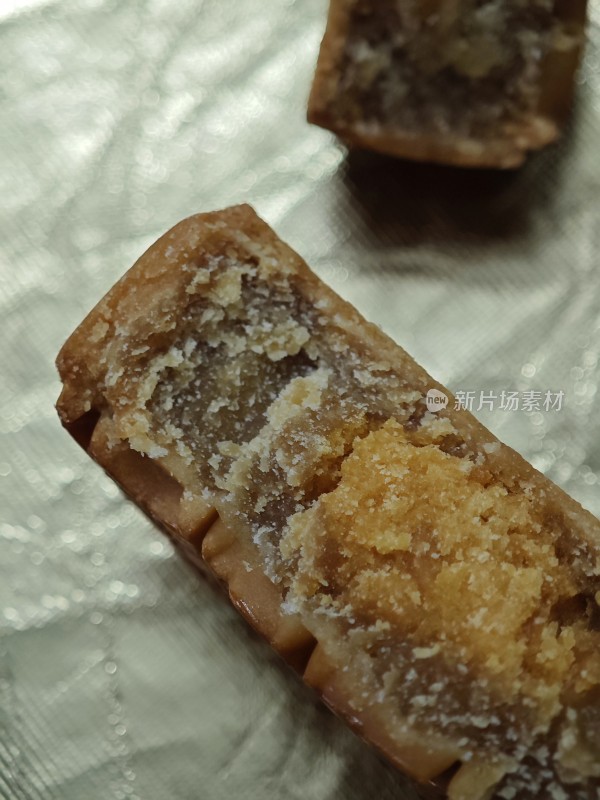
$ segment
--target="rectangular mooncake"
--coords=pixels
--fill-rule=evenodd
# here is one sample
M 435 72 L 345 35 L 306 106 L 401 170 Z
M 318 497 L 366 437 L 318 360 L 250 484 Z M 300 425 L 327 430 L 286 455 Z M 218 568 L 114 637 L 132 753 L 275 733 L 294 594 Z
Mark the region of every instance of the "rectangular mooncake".
M 515 167 L 523 161 L 528 151 L 540 148 L 556 139 L 571 105 L 576 70 L 584 40 L 586 0 L 331 0 L 328 22 L 309 103 L 309 120 L 333 131 L 349 143 L 405 158 L 479 167 Z
M 129 495 L 226 586 L 234 605 L 360 734 L 421 785 L 455 800 L 530 798 L 592 800 L 600 792 L 600 522 L 492 435 L 466 410 L 454 410 L 452 396 L 385 335 L 326 287 L 247 205 L 187 218 L 158 240 L 100 302 L 66 342 L 56 361 L 64 385 L 57 407 L 64 426 Z M 437 414 L 428 410 L 424 397 L 431 388 L 446 392 L 451 403 Z

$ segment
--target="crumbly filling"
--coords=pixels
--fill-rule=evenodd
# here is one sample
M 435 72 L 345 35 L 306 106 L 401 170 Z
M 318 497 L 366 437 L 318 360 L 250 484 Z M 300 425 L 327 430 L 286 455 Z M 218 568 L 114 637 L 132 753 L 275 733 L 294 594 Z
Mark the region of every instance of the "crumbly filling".
M 505 128 L 534 110 L 539 97 L 541 68 L 549 52 L 575 46 L 576 41 L 567 26 L 558 22 L 553 0 L 379 0 L 355 0 L 350 15 L 346 46 L 339 66 L 340 76 L 329 110 L 344 124 L 362 127 L 367 131 L 373 126 L 421 133 L 444 134 L 451 132 L 467 138 L 499 138 Z
M 292 516 L 280 548 L 294 569 L 287 601 L 309 613 L 343 618 L 351 628 L 372 631 L 370 646 L 380 662 L 372 666 L 378 691 L 368 700 L 378 703 L 392 691 L 406 719 L 455 733 L 471 748 L 485 744 L 519 757 L 561 714 L 565 695 L 584 704 L 600 681 L 599 637 L 591 631 L 594 598 L 589 596 L 590 610 L 569 620 L 559 611 L 564 597 L 577 597 L 579 590 L 571 570 L 555 555 L 555 532 L 542 524 L 535 499 L 524 494 L 511 494 L 471 461 L 446 454 L 434 443 L 414 447 L 401 424 L 392 419 L 357 443 L 341 467 L 341 482 L 309 509 Z M 579 736 L 576 745 L 592 759 L 599 757 L 597 732 L 590 730 L 588 738 Z
M 190 282 L 190 305 L 178 320 L 176 341 L 139 367 L 126 403 L 113 410 L 116 429 L 136 449 L 185 474 L 188 491 L 203 485 L 206 498 L 232 529 L 256 542 L 268 576 L 280 587 L 284 610 L 300 613 L 307 627 L 331 648 L 330 656 L 355 682 L 357 702 L 382 708 L 390 731 L 407 727 L 452 738 L 468 760 L 476 754 L 522 761 L 534 748 L 539 757 L 535 774 L 546 782 L 600 778 L 600 579 L 591 575 L 585 581 L 570 568 L 570 554 L 560 545 L 566 524 L 529 485 L 509 490 L 488 470 L 482 453 L 498 445 L 481 441 L 479 453 L 466 445 L 446 414 L 429 414 L 423 399 L 428 386 L 415 385 L 384 359 L 361 354 L 353 347 L 352 338 L 326 311 L 308 303 L 290 278 L 255 258 L 226 257 L 211 259 Z M 119 370 L 106 383 L 119 383 Z

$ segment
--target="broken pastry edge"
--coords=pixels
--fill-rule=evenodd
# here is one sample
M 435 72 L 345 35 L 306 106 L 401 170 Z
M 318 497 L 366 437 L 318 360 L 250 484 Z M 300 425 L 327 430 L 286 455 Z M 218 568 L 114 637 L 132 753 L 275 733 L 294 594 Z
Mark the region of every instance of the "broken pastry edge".
M 290 251 L 293 257 L 293 268 L 289 274 L 295 278 L 314 302 L 319 302 L 327 314 L 332 316 L 336 324 L 342 329 L 346 329 L 362 346 L 376 349 L 382 356 L 383 363 L 388 357 L 392 361 L 398 362 L 402 355 L 409 357 L 376 327 L 366 323 L 360 315 L 350 306 L 325 287 L 314 274 L 309 272 L 308 268 L 299 256 Z M 510 472 L 513 477 L 517 471 L 519 480 L 534 481 L 535 470 L 506 446 L 500 445 L 494 437 L 471 415 L 466 412 L 452 412 L 447 415 L 465 435 L 465 440 L 479 445 L 483 443 L 499 447 L 495 453 L 485 453 L 488 458 L 496 457 L 495 468 L 500 468 L 503 456 L 507 459 L 503 471 Z M 423 388 L 437 387 L 444 388 L 430 379 L 422 368 L 412 362 L 402 366 L 408 370 L 411 381 L 414 381 Z M 237 232 L 235 238 L 243 241 L 244 246 L 248 246 L 248 233 L 252 230 L 251 222 L 257 219 L 251 209 L 246 208 L 241 216 L 233 216 L 243 229 Z M 257 615 L 252 616 L 252 612 L 246 597 L 242 596 L 249 591 L 234 590 L 232 600 L 242 613 L 250 611 L 250 623 L 256 626 L 257 620 Z M 552 487 L 543 476 L 537 473 L 539 479 L 543 484 L 544 490 L 554 489 L 561 494 L 557 501 L 562 505 L 563 495 L 569 502 L 572 513 L 577 515 L 578 524 L 581 524 L 581 507 L 565 495 L 556 487 Z M 164 516 L 174 513 L 171 511 L 161 511 L 156 509 L 150 511 L 164 527 L 170 527 L 164 523 Z M 166 459 L 157 458 L 156 462 L 161 463 L 173 477 L 176 472 L 175 466 Z M 172 526 L 171 532 L 179 535 L 186 539 L 186 534 L 181 525 L 178 523 Z M 193 240 L 184 238 L 180 245 L 182 253 L 189 251 Z M 139 279 L 144 277 L 145 273 L 143 269 L 138 273 L 131 278 L 133 287 L 137 287 Z M 105 315 L 100 315 L 99 319 L 92 319 L 91 330 L 95 328 L 98 323 L 107 324 Z M 194 224 L 183 229 L 186 235 L 193 238 L 197 229 Z M 267 239 L 276 238 L 272 231 L 263 223 L 262 234 L 268 234 Z M 221 221 L 226 218 L 232 209 L 221 212 L 215 212 Z M 189 218 L 198 222 L 208 217 L 215 218 L 214 214 Z M 590 532 L 593 536 L 594 528 L 597 535 L 597 521 L 594 526 L 590 522 Z M 97 448 L 94 456 L 99 462 L 102 456 Z M 90 359 L 83 356 L 80 360 L 83 364 Z M 103 413 L 108 413 L 106 408 L 99 411 L 101 418 Z M 66 414 L 65 420 L 69 424 L 74 424 L 74 420 L 69 421 Z M 523 469 L 518 469 L 519 458 L 523 465 Z M 255 254 L 258 246 L 250 248 Z M 173 295 L 168 292 L 167 297 L 172 299 Z M 142 497 L 138 502 L 143 505 L 144 501 Z M 354 329 L 358 326 L 360 335 Z M 200 535 L 192 532 L 192 537 Z M 221 231 L 222 227 L 218 225 L 217 229 Z M 175 227 L 166 236 L 180 226 Z M 277 644 L 272 643 L 276 650 Z M 101 395 L 101 390 L 95 393 Z M 179 307 L 175 301 L 175 308 Z M 145 458 L 151 462 L 155 460 Z M 162 237 L 159 243 L 166 238 Z M 198 271 L 202 268 L 197 265 Z M 284 247 L 281 252 L 286 252 Z M 110 319 L 111 323 L 116 320 Z
M 485 140 L 453 135 L 450 131 L 444 135 L 397 130 L 375 122 L 363 121 L 355 125 L 338 119 L 331 108 L 341 76 L 339 65 L 344 52 L 353 0 L 330 0 L 326 29 L 321 44 L 307 106 L 307 122 L 333 132 L 350 148 L 365 149 L 397 158 L 464 168 L 495 169 L 516 169 L 523 165 L 529 155 L 557 141 L 569 116 L 575 98 L 575 75 L 579 67 L 584 46 L 587 0 L 558 0 L 555 11 L 558 19 L 566 25 L 568 33 L 562 46 L 546 54 L 542 61 L 540 80 L 541 91 L 531 117 L 526 122 L 510 124 L 502 136 Z

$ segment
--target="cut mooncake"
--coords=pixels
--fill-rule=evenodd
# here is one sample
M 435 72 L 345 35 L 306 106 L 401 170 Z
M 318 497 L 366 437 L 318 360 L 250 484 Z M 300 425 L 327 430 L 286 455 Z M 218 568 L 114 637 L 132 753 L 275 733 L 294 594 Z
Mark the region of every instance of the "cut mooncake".
M 135 501 L 226 586 L 235 606 L 342 718 L 426 790 L 457 800 L 529 798 L 593 800 L 600 792 L 600 522 L 495 437 L 465 410 L 455 410 L 451 395 L 384 334 L 321 282 L 247 205 L 185 219 L 156 242 L 100 302 L 65 343 L 56 361 L 64 385 L 57 407 L 64 426 Z M 435 414 L 424 400 L 430 388 L 446 393 L 451 402 Z
M 468 166 L 513 167 L 521 163 L 528 152 L 556 140 L 571 106 L 575 75 L 584 41 L 586 0 L 331 0 L 328 22 L 309 103 L 309 120 L 333 131 L 349 143 L 400 157 Z

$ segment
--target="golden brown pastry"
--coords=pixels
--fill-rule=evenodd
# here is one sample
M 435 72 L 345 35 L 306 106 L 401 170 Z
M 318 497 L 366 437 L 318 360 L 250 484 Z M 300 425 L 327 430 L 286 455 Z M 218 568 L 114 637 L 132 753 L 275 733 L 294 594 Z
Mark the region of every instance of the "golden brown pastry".
M 406 158 L 477 167 L 513 167 L 522 163 L 527 153 L 556 140 L 571 104 L 575 75 L 584 39 L 586 0 L 331 0 L 328 22 L 309 103 L 309 121 L 334 131 L 348 143 Z
M 236 607 L 357 731 L 424 787 L 437 787 L 452 800 L 537 797 L 552 800 L 597 799 L 600 782 L 600 522 L 497 439 L 465 410 L 453 410 L 452 396 L 385 335 L 327 288 L 247 205 L 185 219 L 152 246 L 85 319 L 61 350 L 57 363 L 64 386 L 57 408 L 65 426 L 131 497 L 225 584 Z M 428 410 L 424 398 L 431 387 L 448 393 L 450 405 L 436 414 Z

